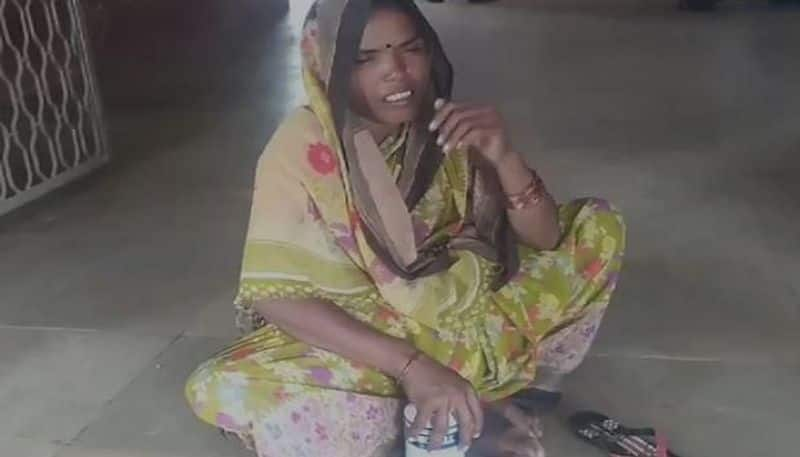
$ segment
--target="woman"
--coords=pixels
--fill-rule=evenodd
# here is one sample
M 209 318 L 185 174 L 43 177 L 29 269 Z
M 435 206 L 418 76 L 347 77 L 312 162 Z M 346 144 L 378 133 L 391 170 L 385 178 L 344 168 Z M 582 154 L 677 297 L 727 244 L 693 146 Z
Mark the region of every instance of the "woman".
M 493 108 L 450 102 L 451 68 L 432 29 L 411 0 L 319 0 L 308 15 L 302 41 L 303 77 L 310 102 L 282 123 L 259 162 L 237 306 L 237 322 L 247 335 L 198 368 L 187 383 L 187 398 L 201 420 L 239 436 L 262 456 L 385 456 L 401 434 L 399 412 L 408 401 L 419 408 L 412 435 L 430 420 L 435 428 L 432 446 L 440 445 L 450 414 L 458 418 L 461 444 L 467 446 L 482 433 L 484 412 L 499 412 L 510 421 L 499 441 L 477 440 L 512 455 L 542 455 L 533 415 L 513 405 L 556 387 L 552 381 L 575 368 L 588 349 L 615 285 L 625 240 L 621 217 L 602 200 L 588 199 L 557 207 L 540 180 L 511 147 L 504 122 Z

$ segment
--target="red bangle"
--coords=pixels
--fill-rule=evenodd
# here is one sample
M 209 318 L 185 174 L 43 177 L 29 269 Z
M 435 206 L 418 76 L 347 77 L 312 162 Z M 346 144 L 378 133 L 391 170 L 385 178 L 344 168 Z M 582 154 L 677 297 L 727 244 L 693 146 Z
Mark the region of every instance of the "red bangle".
M 541 179 L 535 171 L 530 170 L 531 176 L 531 182 L 520 192 L 512 194 L 506 194 L 506 207 L 511 210 L 519 210 L 534 206 L 538 204 L 549 195 Z
M 422 356 L 424 352 L 417 350 L 409 359 L 405 365 L 401 372 L 397 377 L 396 380 L 398 384 L 401 384 L 404 379 L 408 373 L 412 364 Z

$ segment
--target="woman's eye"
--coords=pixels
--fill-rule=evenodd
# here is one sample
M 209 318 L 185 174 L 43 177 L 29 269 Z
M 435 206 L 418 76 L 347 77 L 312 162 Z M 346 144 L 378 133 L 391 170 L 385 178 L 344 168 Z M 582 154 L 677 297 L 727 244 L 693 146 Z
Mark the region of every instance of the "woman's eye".
M 356 63 L 359 64 L 365 64 L 371 62 L 373 59 L 373 57 L 369 56 L 360 56 L 356 59 Z

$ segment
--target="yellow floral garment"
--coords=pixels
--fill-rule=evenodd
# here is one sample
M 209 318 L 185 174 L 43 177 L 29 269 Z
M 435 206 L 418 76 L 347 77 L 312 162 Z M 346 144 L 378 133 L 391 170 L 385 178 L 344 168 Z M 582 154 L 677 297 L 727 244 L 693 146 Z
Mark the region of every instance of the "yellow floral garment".
M 597 199 L 580 200 L 560 207 L 560 222 L 564 235 L 556 251 L 540 252 L 521 246 L 521 269 L 511 281 L 496 293 L 489 288 L 496 270 L 492 263 L 469 251 L 459 252 L 460 261 L 441 276 L 434 327 L 402 312 L 383 297 L 381 286 L 399 280 L 387 270 L 360 258 L 353 227 L 358 220 L 345 210 L 343 195 L 324 188 L 324 179 L 336 184 L 337 169 L 330 150 L 318 135 L 321 129 L 312 112 L 301 108 L 280 127 L 258 165 L 251 226 L 246 245 L 238 304 L 240 325 L 250 333 L 197 369 L 186 389 L 195 412 L 208 423 L 219 425 L 218 415 L 238 404 L 242 418 L 280 409 L 282 397 L 322 389 L 385 397 L 402 398 L 393 379 L 382 373 L 298 341 L 257 317 L 251 306 L 253 300 L 318 298 L 332 301 L 361 320 L 390 335 L 405 338 L 433 358 L 459 372 L 474 385 L 484 400 L 504 399 L 535 381 L 538 344 L 547 337 L 568 328 L 588 314 L 602 315 L 616 283 L 624 245 L 624 228 L 620 215 L 607 202 Z M 423 243 L 447 238 L 459 227 L 459 199 L 463 194 L 463 161 L 453 154 L 413 213 L 415 237 Z M 222 394 L 229 384 L 238 385 L 239 397 Z M 331 209 L 332 205 L 342 205 L 338 216 Z

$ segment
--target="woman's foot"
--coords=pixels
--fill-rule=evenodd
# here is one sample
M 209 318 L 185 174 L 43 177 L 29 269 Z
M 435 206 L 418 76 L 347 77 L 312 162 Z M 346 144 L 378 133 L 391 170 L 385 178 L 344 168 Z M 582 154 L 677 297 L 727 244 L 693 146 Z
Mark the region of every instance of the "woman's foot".
M 557 408 L 562 398 L 562 393 L 557 391 L 544 390 L 536 387 L 522 390 L 518 392 L 511 397 L 511 401 L 524 412 L 529 415 L 540 416 L 551 413 Z
M 564 377 L 563 373 L 557 372 L 553 369 L 545 366 L 541 366 L 537 368 L 537 375 L 534 383 L 529 387 L 514 394 L 511 398 L 515 405 L 520 408 L 529 415 L 541 416 L 550 413 L 557 408 L 562 398 L 561 387 Z
M 541 437 L 532 435 L 520 428 L 512 427 L 500 436 L 497 446 L 496 454 L 486 454 L 487 456 L 494 455 L 505 457 L 545 457 L 545 451 L 540 442 Z
M 543 435 L 541 424 L 537 417 L 526 413 L 514 404 L 509 398 L 488 405 L 485 409 L 484 431 L 481 437 L 476 441 L 467 456 L 496 457 L 545 457 L 545 451 L 540 441 Z

